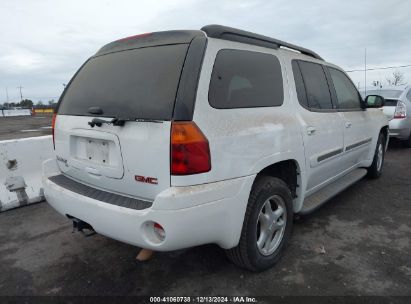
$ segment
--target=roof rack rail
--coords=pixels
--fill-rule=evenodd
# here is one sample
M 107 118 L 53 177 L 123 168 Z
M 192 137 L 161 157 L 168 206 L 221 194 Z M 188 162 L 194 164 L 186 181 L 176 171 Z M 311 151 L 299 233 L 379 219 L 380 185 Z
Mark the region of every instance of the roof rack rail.
M 320 60 L 325 60 L 314 52 L 308 49 L 301 47 L 279 40 L 273 38 L 242 30 L 225 26 L 219 25 L 208 25 L 201 28 L 201 30 L 205 32 L 208 37 L 221 39 L 244 43 L 265 47 L 270 48 L 277 49 L 281 47 L 285 47 L 294 50 L 298 51 L 303 54 L 313 57 Z

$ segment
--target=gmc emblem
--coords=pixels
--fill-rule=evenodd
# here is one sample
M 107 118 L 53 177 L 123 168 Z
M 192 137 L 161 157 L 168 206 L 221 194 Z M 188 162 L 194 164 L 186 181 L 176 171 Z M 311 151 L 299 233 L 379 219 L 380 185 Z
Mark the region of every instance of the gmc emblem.
M 147 177 L 143 176 L 135 175 L 135 180 L 138 182 L 148 183 L 151 184 L 156 184 L 154 185 L 158 184 L 158 179 L 153 177 Z

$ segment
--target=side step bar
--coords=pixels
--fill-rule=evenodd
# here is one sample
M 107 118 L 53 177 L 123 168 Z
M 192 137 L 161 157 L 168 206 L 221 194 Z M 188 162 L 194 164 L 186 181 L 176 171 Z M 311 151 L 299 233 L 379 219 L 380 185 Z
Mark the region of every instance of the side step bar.
M 349 173 L 330 184 L 321 189 L 308 197 L 304 201 L 303 206 L 299 214 L 306 215 L 314 211 L 324 204 L 329 200 L 342 191 L 361 179 L 367 174 L 367 169 L 359 168 Z

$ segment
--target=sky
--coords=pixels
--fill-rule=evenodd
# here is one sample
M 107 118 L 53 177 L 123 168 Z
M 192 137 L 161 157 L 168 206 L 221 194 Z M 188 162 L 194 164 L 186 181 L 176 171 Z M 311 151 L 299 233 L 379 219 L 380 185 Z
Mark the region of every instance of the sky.
M 21 101 L 18 87 L 22 86 L 23 98 L 46 102 L 52 99 L 57 100 L 62 92 L 63 87 L 85 60 L 91 56 L 103 45 L 117 39 L 141 33 L 175 29 L 199 29 L 206 24 L 220 24 L 243 29 L 276 38 L 314 50 L 326 60 L 338 65 L 346 70 L 364 69 L 364 54 L 367 49 L 367 68 L 407 65 L 411 65 L 411 1 L 379 0 L 345 1 L 325 0 L 277 0 L 271 1 L 250 0 L 246 1 L 204 0 L 143 1 L 135 0 L 80 0 L 61 1 L 33 0 L 0 0 L 0 103 L 7 102 L 6 89 L 7 87 L 9 102 Z M 407 82 L 411 85 L 411 67 L 404 68 L 367 71 L 367 88 L 374 80 L 386 84 L 386 77 L 396 70 L 403 72 Z M 349 74 L 360 89 L 364 89 L 364 72 L 353 72 Z

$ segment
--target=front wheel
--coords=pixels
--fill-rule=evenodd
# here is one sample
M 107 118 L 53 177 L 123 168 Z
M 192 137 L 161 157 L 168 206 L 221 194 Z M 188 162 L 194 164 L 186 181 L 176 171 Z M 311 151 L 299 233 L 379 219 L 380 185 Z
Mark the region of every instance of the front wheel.
M 237 265 L 252 271 L 260 271 L 268 268 L 272 266 L 278 261 L 285 246 L 291 235 L 293 223 L 293 213 L 291 192 L 287 186 L 281 179 L 267 176 L 262 176 L 256 181 L 251 192 L 243 224 L 242 232 L 239 243 L 236 247 L 226 251 L 229 259 Z
M 373 178 L 379 178 L 382 174 L 385 155 L 385 136 L 381 133 L 380 133 L 377 144 L 374 156 L 372 165 L 368 168 L 368 177 Z

